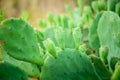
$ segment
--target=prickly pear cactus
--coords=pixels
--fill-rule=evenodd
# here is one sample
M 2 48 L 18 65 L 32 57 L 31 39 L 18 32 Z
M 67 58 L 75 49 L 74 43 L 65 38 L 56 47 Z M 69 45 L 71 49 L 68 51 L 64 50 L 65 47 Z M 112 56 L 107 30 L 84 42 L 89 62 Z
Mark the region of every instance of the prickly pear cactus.
M 120 49 L 117 43 L 118 41 L 115 36 L 116 36 L 116 34 L 120 32 L 120 20 L 119 16 L 115 13 L 108 11 L 109 12 L 104 12 L 104 13 L 100 19 L 98 26 L 98 29 L 97 30 L 100 41 L 100 45 L 103 46 L 109 47 L 108 48 L 108 62 L 110 62 L 111 57 L 114 56 L 120 56 Z
M 46 53 L 47 55 L 46 60 L 45 58 L 44 64 L 41 68 L 41 71 L 40 80 L 101 80 L 96 72 L 94 67 L 91 62 L 90 58 L 88 58 L 86 54 L 83 54 L 79 52 L 80 51 L 76 49 L 66 48 L 63 50 L 62 49 L 58 51 L 58 50 L 55 46 L 53 42 L 49 39 L 44 42 L 44 44 L 48 52 Z
M 74 48 L 75 47 L 74 38 L 73 40 L 72 30 L 71 32 L 69 28 L 58 28 L 57 30 L 56 28 L 55 37 L 57 42 L 60 47 L 61 44 L 64 44 L 65 48 Z M 61 41 L 59 40 L 61 37 Z M 61 42 L 62 40 L 62 43 Z
M 101 0 L 97 1 L 92 1 L 92 4 L 91 4 L 94 11 L 94 12 L 99 13 L 101 9 L 102 10 L 106 10 L 106 7 L 105 0 Z
M 116 10 L 115 8 L 116 14 L 117 12 L 120 17 L 120 2 L 116 4 Z
M 107 58 L 108 56 L 108 51 L 109 53 L 108 47 L 104 46 L 101 46 L 99 49 L 99 56 L 102 62 L 104 62 L 106 65 L 108 62 Z
M 111 76 L 111 74 L 104 63 L 100 60 L 100 58 L 94 55 L 91 55 L 92 62 L 95 67 L 96 71 L 102 80 L 110 80 Z M 104 73 L 104 74 L 103 75 L 103 73 Z
M 115 66 L 115 69 L 111 78 L 111 80 L 119 80 L 120 78 L 120 61 L 118 61 Z
M 43 33 L 44 39 L 51 38 L 49 39 L 53 39 L 51 40 L 55 43 L 56 47 L 58 45 L 57 42 L 55 38 L 55 29 L 52 25 L 51 27 L 46 28 Z
M 104 12 L 102 12 L 98 14 L 93 21 L 92 25 L 89 29 L 89 42 L 91 47 L 96 51 L 97 55 L 98 55 L 99 50 L 100 46 L 100 43 L 97 31 L 99 21 L 103 13 Z
M 117 3 L 119 0 L 108 0 L 107 3 L 108 1 L 107 5 L 108 3 L 108 10 L 113 11 L 115 12 L 115 8 Z
M 57 53 L 57 57 L 56 58 L 52 56 L 48 56 L 45 60 L 43 67 L 42 65 L 40 80 L 101 80 L 98 76 L 90 60 L 85 54 L 81 54 L 79 51 L 72 49 L 66 49 Z
M 33 77 L 39 77 L 40 73 L 38 68 L 37 65 L 23 61 L 18 60 L 12 57 L 5 53 L 1 56 L 4 57 L 1 59 L 5 62 L 7 62 L 19 68 L 25 72 L 28 76 Z
M 72 33 L 69 28 L 63 28 L 63 27 L 55 28 L 55 27 L 50 27 L 50 28 L 48 28 L 45 30 L 45 32 L 44 32 L 44 36 L 46 40 L 48 38 L 52 39 L 52 40 L 55 43 L 56 46 L 58 46 L 59 45 L 60 46 L 61 45 L 61 42 L 57 39 L 61 37 L 62 40 L 64 40 L 64 41 L 62 41 L 64 43 L 64 45 L 66 48 L 74 48 L 75 47 L 75 44 L 73 40 L 73 36 L 72 36 Z M 62 29 L 62 30 L 61 30 Z M 62 32 L 61 31 L 62 31 Z M 62 36 L 61 36 L 62 35 Z
M 0 80 L 28 80 L 28 78 L 26 74 L 23 72 L 25 71 L 23 71 L 17 67 L 14 66 L 8 63 L 4 62 L 2 63 L 0 63 Z
M 113 72 L 115 70 L 115 66 L 118 61 L 120 61 L 120 58 L 118 57 L 112 57 L 110 61 L 110 66 Z
M 4 20 L 1 24 L 2 26 L 0 28 L 0 42 L 4 43 L 3 44 L 4 49 L 7 53 L 8 54 L 13 57 L 20 60 L 27 61 L 33 63 L 40 64 L 42 63 L 41 56 L 39 49 L 38 43 L 37 41 L 37 37 L 35 31 L 32 27 L 32 26 L 28 24 L 24 21 L 22 19 L 16 18 L 12 18 Z
M 116 32 L 118 33 L 114 33 L 114 41 L 116 45 L 120 48 L 120 32 Z M 115 22 L 117 24 L 118 24 L 119 27 L 119 22 Z

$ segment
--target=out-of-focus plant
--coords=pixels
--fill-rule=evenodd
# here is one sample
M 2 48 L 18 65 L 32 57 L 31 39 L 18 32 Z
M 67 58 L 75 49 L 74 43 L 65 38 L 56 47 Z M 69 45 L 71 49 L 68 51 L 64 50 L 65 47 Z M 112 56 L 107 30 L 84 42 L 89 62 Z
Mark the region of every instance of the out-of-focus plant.
M 28 20 L 30 16 L 29 17 L 29 12 L 27 11 L 23 11 L 21 15 L 21 18 L 26 21 L 28 21 Z
M 0 22 L 5 19 L 5 16 L 2 10 L 0 10 Z

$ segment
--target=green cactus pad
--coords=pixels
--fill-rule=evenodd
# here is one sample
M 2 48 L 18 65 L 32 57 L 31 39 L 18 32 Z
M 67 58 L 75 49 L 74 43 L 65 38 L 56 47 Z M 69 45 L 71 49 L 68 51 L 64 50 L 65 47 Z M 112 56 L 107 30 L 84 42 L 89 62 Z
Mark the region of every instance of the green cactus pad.
M 58 32 L 55 33 L 55 37 L 57 41 L 57 42 L 61 48 L 61 44 L 62 44 L 66 47 L 63 48 L 74 48 L 75 46 L 75 45 L 72 33 L 69 28 L 57 28 L 56 31 Z M 59 38 L 59 36 L 60 36 L 60 37 Z
M 100 46 L 100 43 L 97 31 L 99 19 L 100 19 L 103 13 L 102 12 L 98 14 L 93 21 L 93 23 L 91 27 L 89 29 L 89 41 L 90 45 L 96 52 L 98 54 Z
M 73 36 L 71 30 L 69 28 L 63 28 L 62 26 L 61 28 L 50 27 L 46 29 L 43 34 L 44 34 L 44 37 L 45 39 L 50 38 L 54 42 L 55 46 L 58 46 L 58 45 L 61 46 L 61 44 L 63 44 L 64 43 L 65 44 L 65 48 L 74 48 L 75 47 L 75 43 L 74 44 Z M 62 41 L 63 43 L 60 43 L 60 40 L 57 39 L 61 39 L 65 41 Z M 63 37 L 61 36 L 61 37 L 59 37 L 60 35 L 65 35 Z M 62 28 L 62 33 L 61 33 L 61 28 Z M 61 34 L 58 33 L 61 33 Z M 58 35 L 59 35 L 59 36 Z M 57 37 L 56 37 L 57 36 Z M 59 37 L 59 38 L 58 37 Z M 63 39 L 62 38 L 63 38 Z M 63 48 L 63 47 L 62 48 Z
M 17 60 L 14 58 L 5 53 L 4 52 L 2 60 L 11 64 L 23 70 L 28 76 L 33 77 L 39 77 L 40 73 L 38 67 L 37 69 L 37 65 L 23 61 Z
M 107 57 L 108 55 L 108 50 L 109 52 L 108 47 L 104 46 L 101 46 L 99 49 L 99 56 L 102 62 L 103 60 L 104 63 L 108 63 Z
M 120 32 L 120 20 L 119 16 L 115 13 L 108 11 L 106 12 L 104 12 L 104 13 L 100 19 L 98 26 L 98 29 L 97 30 L 100 42 L 101 47 L 102 46 L 104 46 L 108 47 L 108 51 L 109 49 L 108 54 L 108 62 L 110 62 L 111 57 L 114 56 L 120 56 L 120 49 L 116 43 L 115 42 L 114 38 L 115 34 Z
M 116 14 L 117 12 L 120 17 L 120 2 L 116 4 Z
M 115 12 L 115 8 L 118 0 L 108 0 L 107 3 L 108 5 L 107 6 L 108 10 L 113 11 Z
M 87 56 L 86 54 L 82 54 L 78 51 L 73 49 L 65 49 L 65 50 L 58 52 L 58 54 L 56 58 L 55 58 L 51 56 L 49 56 L 45 59 L 44 64 L 42 67 L 41 71 L 40 80 L 101 80 L 98 76 L 95 70 L 95 69 L 92 64 L 90 60 Z
M 17 18 L 12 18 L 4 20 L 1 24 L 2 26 L 0 28 L 0 41 L 4 43 L 3 44 L 4 49 L 7 53 L 8 54 L 13 57 L 20 60 L 27 61 L 32 63 L 41 64 L 41 55 L 39 49 L 37 38 L 35 30 L 33 29 L 31 25 L 27 24 L 26 22 L 21 19 Z
M 46 28 L 43 33 L 44 39 L 50 38 L 55 44 L 57 46 L 58 45 L 56 40 L 55 37 L 55 31 L 54 33 L 55 29 L 52 25 L 51 27 Z
M 113 42 L 114 42 L 116 46 L 120 48 L 120 36 L 119 38 L 120 34 L 120 29 L 116 29 L 120 27 L 120 17 L 119 20 L 112 23 L 112 27 L 116 26 L 115 30 L 117 30 L 113 32 Z M 119 53 L 118 52 L 118 54 L 119 54 Z
M 108 69 L 107 69 L 105 65 L 100 59 L 100 58 L 94 55 L 91 55 L 91 57 L 93 64 L 95 67 L 96 71 L 102 80 L 110 80 L 111 76 L 111 74 Z M 103 73 L 104 73 L 104 74 L 103 75 Z
M 28 80 L 28 78 L 26 74 L 20 69 L 19 68 L 12 65 L 8 63 L 4 62 L 5 63 L 0 63 L 0 80 Z

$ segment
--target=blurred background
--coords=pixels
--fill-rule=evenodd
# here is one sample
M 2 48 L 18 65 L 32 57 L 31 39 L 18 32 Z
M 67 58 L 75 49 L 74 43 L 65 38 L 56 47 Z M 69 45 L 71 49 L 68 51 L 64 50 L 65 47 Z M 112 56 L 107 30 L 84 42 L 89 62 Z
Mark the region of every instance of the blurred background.
M 38 28 L 37 20 L 38 21 L 40 19 L 46 19 L 46 16 L 48 12 L 53 12 L 55 14 L 65 14 L 65 6 L 68 5 L 69 5 L 72 10 L 77 6 L 77 0 L 0 0 L 0 10 L 4 13 L 6 18 L 14 17 L 18 17 L 22 16 L 23 13 L 30 15 L 29 16 L 28 20 L 30 24 L 37 28 Z

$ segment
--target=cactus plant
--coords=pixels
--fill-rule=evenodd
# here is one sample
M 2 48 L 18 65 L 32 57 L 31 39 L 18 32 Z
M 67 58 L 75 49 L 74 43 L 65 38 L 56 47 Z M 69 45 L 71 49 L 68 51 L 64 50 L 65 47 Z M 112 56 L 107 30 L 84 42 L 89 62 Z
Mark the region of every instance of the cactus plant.
M 3 44 L 4 49 L 7 53 L 8 54 L 13 57 L 20 60 L 27 61 L 33 63 L 40 64 L 42 63 L 41 54 L 39 50 L 39 49 L 36 33 L 34 29 L 33 29 L 31 25 L 27 24 L 26 22 L 21 19 L 12 18 L 10 19 L 4 20 L 1 24 L 2 26 L 0 28 L 0 40 Z
M 90 28 L 89 29 L 89 43 L 92 49 L 93 47 L 94 51 L 95 49 L 97 56 L 99 51 L 100 45 L 100 43 L 97 31 L 99 20 L 101 17 L 103 13 L 102 11 L 101 13 L 97 14 L 97 15 L 93 21 L 93 22 Z
M 116 12 L 115 11 L 115 7 L 117 3 L 117 0 L 108 0 L 108 4 L 107 2 L 108 6 L 107 5 L 108 9 L 108 10 Z
M 98 26 L 98 30 L 97 28 L 99 38 L 100 40 L 100 45 L 103 46 L 107 46 L 109 51 L 108 56 L 108 61 L 110 62 L 111 57 L 114 56 L 120 56 L 119 52 L 120 54 L 120 52 L 119 48 L 115 42 L 114 37 L 117 32 L 118 34 L 120 30 L 119 27 L 119 23 L 120 19 L 118 15 L 112 12 L 104 12 L 104 13 L 100 19 Z
M 3 58 L 1 59 L 5 62 L 9 63 L 14 66 L 19 68 L 25 72 L 29 77 L 39 77 L 40 73 L 38 68 L 37 65 L 23 61 L 17 60 L 14 58 L 10 56 L 6 53 L 4 52 L 2 56 Z
M 102 80 L 110 80 L 111 76 L 111 74 L 109 70 L 105 65 L 104 62 L 101 61 L 100 58 L 94 55 L 90 55 L 91 58 L 94 66 L 95 66 L 96 71 Z M 104 74 L 103 75 L 103 73 L 104 73 Z
M 5 19 L 5 16 L 2 10 L 0 10 L 0 22 Z
M 120 17 L 120 2 L 116 4 L 116 10 L 115 8 L 116 14 L 117 12 Z
M 113 72 L 115 70 L 115 66 L 118 61 L 120 60 L 119 57 L 112 57 L 110 61 L 110 66 Z
M 114 80 L 119 80 L 120 78 L 120 62 L 118 61 L 115 67 L 116 68 L 113 74 L 111 79 Z
M 108 58 L 108 50 L 109 52 L 108 47 L 104 46 L 101 46 L 99 49 L 99 56 L 102 62 L 103 60 L 104 63 L 108 63 L 107 56 Z
M 15 75 L 15 79 L 20 80 L 27 80 L 28 78 L 26 77 L 35 77 L 35 79 L 46 80 L 111 80 L 119 80 L 120 78 L 120 67 L 119 63 L 120 57 L 120 20 L 119 16 L 120 12 L 119 0 L 109 0 L 105 2 L 105 0 L 93 1 L 95 0 L 78 0 L 78 8 L 76 8 L 72 11 L 69 6 L 66 6 L 66 10 L 67 14 L 54 16 L 54 14 L 50 12 L 47 16 L 48 20 L 47 21 L 43 20 L 38 21 L 38 23 L 40 27 L 43 31 L 36 30 L 30 25 L 25 21 L 28 19 L 28 15 L 24 14 L 22 18 L 12 18 L 4 20 L 0 23 L 0 80 L 14 80 L 14 77 L 10 74 Z M 8 73 L 4 73 L 7 68 Z M 107 7 L 108 11 L 105 11 Z M 86 3 L 89 2 L 91 3 Z M 90 4 L 92 5 L 87 5 Z
M 65 49 L 61 51 L 60 50 L 57 54 L 57 57 L 55 58 L 49 55 L 45 60 L 44 65 L 42 67 L 41 71 L 40 80 L 74 80 L 72 79 L 79 80 L 101 80 L 97 74 L 90 60 L 86 55 L 87 54 L 83 54 L 78 51 L 74 49 Z
M 28 80 L 28 76 L 23 72 L 25 71 L 23 71 L 17 67 L 14 66 L 9 63 L 5 62 L 1 62 L 3 63 L 0 63 L 0 80 Z M 13 76 L 14 74 L 14 78 Z

